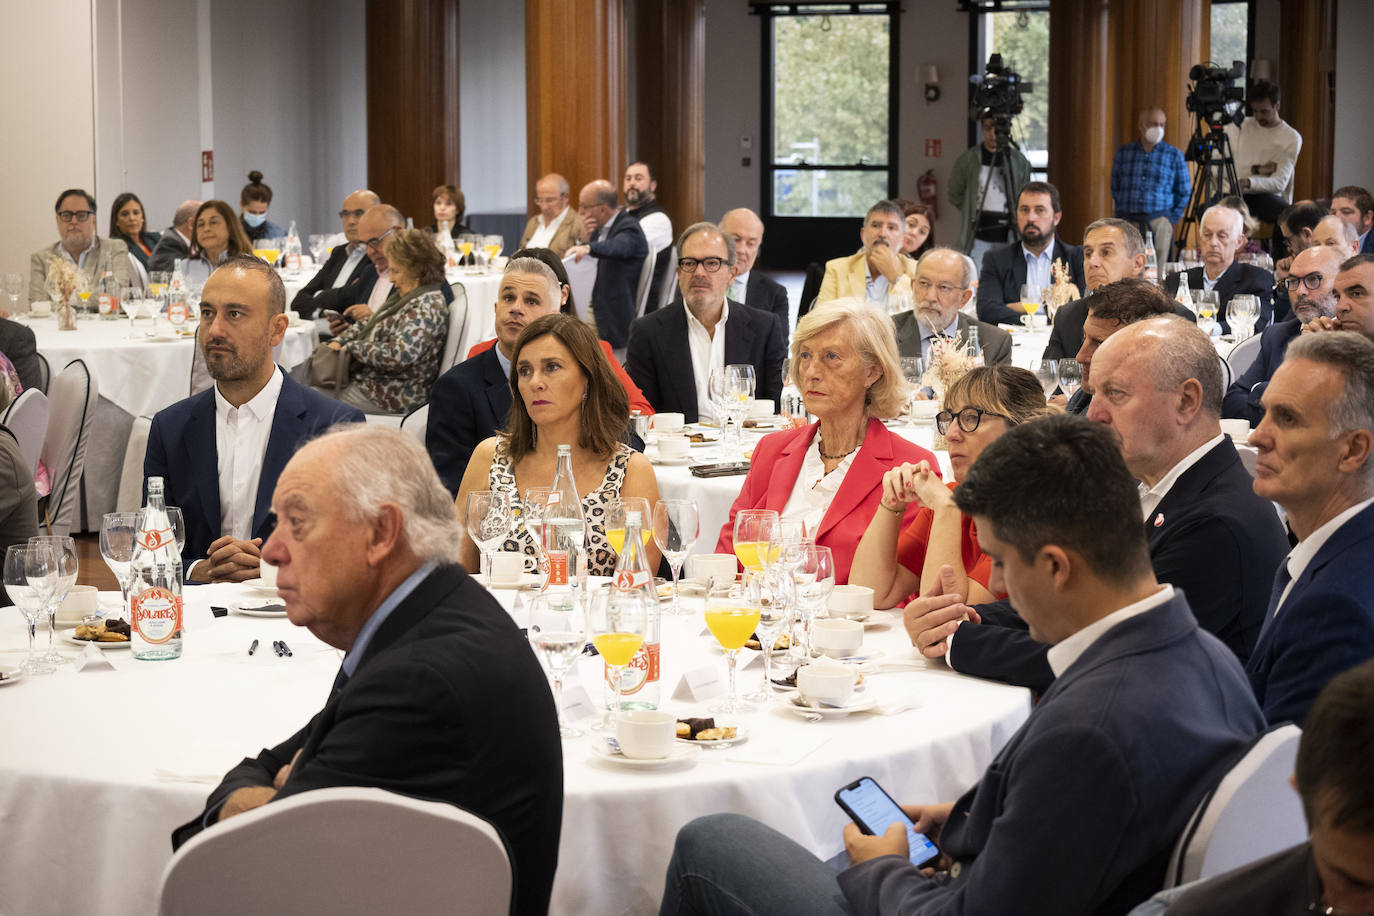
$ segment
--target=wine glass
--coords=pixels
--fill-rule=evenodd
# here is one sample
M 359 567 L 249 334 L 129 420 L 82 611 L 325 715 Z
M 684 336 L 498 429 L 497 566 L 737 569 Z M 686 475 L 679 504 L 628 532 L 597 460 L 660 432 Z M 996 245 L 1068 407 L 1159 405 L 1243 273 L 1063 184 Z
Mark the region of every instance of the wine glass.
M 1210 336 L 1217 331 L 1218 325 L 1215 319 L 1220 310 L 1218 295 L 1215 290 L 1204 290 L 1193 292 L 1193 297 L 1198 317 L 1198 326 Z
M 178 506 L 166 506 L 166 512 L 172 532 L 178 548 L 178 554 L 183 553 L 186 537 L 186 530 L 183 512 Z
M 48 604 L 57 586 L 58 574 L 56 558 L 49 545 L 31 545 L 26 543 L 12 545 L 7 548 L 4 561 L 3 580 L 7 593 L 20 611 L 28 625 L 28 654 L 21 670 L 24 674 L 37 675 L 54 673 L 56 666 L 47 658 L 34 655 L 34 642 L 38 615 Z
M 577 737 L 583 734 L 581 730 L 564 723 L 562 704 L 563 677 L 582 652 L 587 638 L 587 623 L 585 609 L 585 595 L 563 592 L 558 594 L 538 594 L 530 601 L 528 633 L 530 642 L 548 670 L 552 680 L 556 712 L 561 736 L 565 738 Z
M 15 312 L 20 294 L 23 288 L 23 279 L 21 274 L 14 272 L 10 272 L 5 275 L 5 293 L 9 300 L 11 313 Z
M 522 505 L 517 512 L 513 512 L 513 522 L 518 521 L 530 535 L 536 550 L 536 572 L 547 580 L 548 573 L 547 560 L 544 550 L 544 518 L 551 487 L 532 487 L 526 489 Z
M 491 567 L 491 554 L 494 547 L 506 537 L 510 529 L 510 507 L 506 494 L 499 491 L 481 490 L 469 492 L 465 512 L 465 521 L 467 532 L 480 551 L 480 572 L 490 583 Z
M 737 654 L 759 625 L 761 615 L 758 591 L 742 583 L 722 584 L 707 591 L 705 618 L 708 628 L 726 653 L 728 669 L 728 691 L 724 700 L 710 708 L 711 713 L 732 715 L 753 709 L 752 704 L 744 703 L 738 696 L 736 681 Z
M 57 567 L 57 583 L 51 599 L 45 608 L 49 626 L 49 642 L 48 651 L 44 658 L 54 664 L 61 663 L 61 658 L 55 646 L 55 621 L 57 610 L 66 599 L 77 579 L 79 567 L 79 559 L 73 537 L 67 536 L 57 536 L 48 535 L 31 537 L 28 542 L 32 545 L 46 545 L 52 550 Z
M 466 233 L 460 235 L 457 241 L 457 245 L 462 255 L 463 264 L 473 264 L 474 249 L 480 244 L 480 237 L 474 234 Z
M 312 234 L 308 236 L 308 245 L 315 266 L 318 267 L 322 265 L 326 247 L 326 236 L 321 234 Z
M 914 426 L 915 422 L 911 415 L 912 405 L 919 390 L 924 373 L 924 360 L 919 357 L 900 357 L 900 366 L 904 379 L 911 387 L 905 407 L 908 415 L 908 425 Z
M 123 599 L 123 607 L 127 608 L 130 583 L 130 569 L 138 527 L 137 522 L 138 512 L 116 512 L 104 514 L 100 531 L 100 549 L 102 557 L 119 582 Z
M 683 614 L 680 604 L 680 571 L 685 558 L 695 545 L 699 535 L 699 510 L 695 500 L 675 499 L 660 499 L 654 506 L 652 521 L 653 537 L 663 556 L 667 558 L 670 567 L 673 583 L 673 597 L 670 613 L 676 615 Z
M 592 593 L 588 602 L 588 629 L 593 644 L 603 659 L 607 669 L 606 675 L 613 687 L 614 699 L 606 717 L 596 730 L 614 735 L 621 705 L 624 669 L 633 659 L 646 638 L 649 622 L 649 599 L 642 588 L 621 589 L 613 588 Z
M 652 536 L 650 511 L 647 499 L 640 497 L 619 497 L 606 501 L 604 521 L 606 538 L 618 556 L 623 552 L 625 539 L 626 519 L 629 512 L 639 513 L 642 543 L 646 546 Z
M 493 266 L 496 258 L 499 257 L 504 245 L 503 237 L 499 235 L 486 235 L 482 237 L 483 249 L 486 255 L 488 265 Z
M 1073 357 L 1058 360 L 1057 367 L 1057 375 L 1060 387 L 1068 398 L 1072 398 L 1082 386 L 1082 368 Z
M 1058 360 L 1031 360 L 1030 368 L 1040 383 L 1047 399 L 1050 397 L 1059 383 Z
M 777 561 L 780 551 L 778 536 L 779 515 L 776 510 L 751 508 L 740 510 L 736 515 L 733 533 L 733 551 L 746 570 L 746 575 L 760 571 Z
M 709 400 L 717 422 L 721 425 L 723 436 L 726 417 L 726 370 L 723 366 L 712 369 L 708 378 L 708 388 Z
M 1254 334 L 1254 326 L 1258 320 L 1260 312 L 1259 300 L 1256 296 L 1248 294 L 1239 294 L 1232 297 L 1227 308 L 1227 319 L 1235 341 L 1239 342 Z
M 723 434 L 729 440 L 722 443 L 729 449 L 737 453 L 741 452 L 740 433 L 742 422 L 748 411 L 750 402 L 756 389 L 756 375 L 754 367 L 748 364 L 732 364 L 724 367 L 724 396 L 725 414 L 730 426 Z
M 816 613 L 824 609 L 834 585 L 835 575 L 834 561 L 830 548 L 806 542 L 800 549 L 800 557 L 792 573 L 797 599 L 797 618 L 802 627 L 801 643 L 803 663 L 810 659 L 812 652 L 811 623 Z
M 777 567 L 764 576 L 755 577 L 749 586 L 756 591 L 756 604 L 760 614 L 755 629 L 763 659 L 763 679 L 761 687 L 758 691 L 745 697 L 746 701 L 763 704 L 768 702 L 772 695 L 771 661 L 778 636 L 786 629 L 791 619 L 795 596 L 790 570 L 781 560 Z
M 124 312 L 129 319 L 129 330 L 127 338 L 131 340 L 135 339 L 135 324 L 142 303 L 129 295 L 121 296 L 120 302 Z

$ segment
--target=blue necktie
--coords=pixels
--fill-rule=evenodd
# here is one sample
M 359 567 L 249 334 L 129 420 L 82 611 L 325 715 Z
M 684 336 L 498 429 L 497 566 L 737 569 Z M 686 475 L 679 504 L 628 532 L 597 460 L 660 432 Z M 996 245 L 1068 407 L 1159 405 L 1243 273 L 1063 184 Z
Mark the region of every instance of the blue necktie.
M 1263 640 L 1265 635 L 1272 625 L 1279 602 L 1292 578 L 1288 568 L 1288 557 L 1284 558 L 1276 572 L 1274 584 L 1268 604 L 1266 614 L 1257 643 Z

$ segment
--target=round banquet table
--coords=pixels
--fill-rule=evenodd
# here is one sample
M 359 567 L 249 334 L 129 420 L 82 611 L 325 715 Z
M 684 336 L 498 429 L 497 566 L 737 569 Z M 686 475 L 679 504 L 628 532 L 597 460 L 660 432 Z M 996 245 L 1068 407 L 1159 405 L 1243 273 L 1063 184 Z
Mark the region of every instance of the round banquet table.
M 124 649 L 104 651 L 115 670 L 65 667 L 55 675 L 23 678 L 0 689 L 6 739 L 0 752 L 0 803 L 8 836 L 30 853 L 0 858 L 0 913 L 140 914 L 154 911 L 161 872 L 170 857 L 170 831 L 199 813 L 212 786 L 238 761 L 295 733 L 324 704 L 342 655 L 282 618 L 212 617 L 207 609 L 247 595 L 244 586 L 212 585 L 186 589 L 184 657 L 165 663 L 135 662 Z M 1028 691 L 965 677 L 915 656 L 898 620 L 891 625 L 867 631 L 864 650 L 896 670 L 868 674 L 864 688 L 888 714 L 865 713 L 810 723 L 775 705 L 738 718 L 750 737 L 732 748 L 699 751 L 690 762 L 649 770 L 623 768 L 594 757 L 588 737 L 563 741 L 565 801 L 553 914 L 655 914 L 675 834 L 682 825 L 702 814 L 732 810 L 771 824 L 823 858 L 839 853 L 845 816 L 830 798 L 839 786 L 868 774 L 903 801 L 950 801 L 970 786 L 1031 711 Z M 680 715 L 700 715 L 708 704 L 669 699 L 685 671 L 726 663 L 705 630 L 699 601 L 688 600 L 689 616 L 664 618 L 661 705 Z M 0 665 L 22 660 L 23 630 L 20 615 L 9 607 L 0 614 Z M 601 661 L 585 657 L 567 681 L 600 697 Z M 520 624 L 527 592 L 494 592 Z M 761 665 L 740 671 L 741 692 L 758 688 Z M 295 656 L 281 659 L 268 650 L 274 638 L 288 641 Z M 255 637 L 261 646 L 252 658 L 246 652 Z

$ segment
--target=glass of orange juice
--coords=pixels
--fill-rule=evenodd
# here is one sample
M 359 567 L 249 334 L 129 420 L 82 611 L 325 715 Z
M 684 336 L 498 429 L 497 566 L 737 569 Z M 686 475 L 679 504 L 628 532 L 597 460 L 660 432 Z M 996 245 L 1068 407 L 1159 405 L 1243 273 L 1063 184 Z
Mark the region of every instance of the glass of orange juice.
M 778 536 L 779 513 L 775 510 L 751 508 L 737 511 L 733 535 L 733 550 L 748 575 L 760 572 L 777 561 L 780 551 Z
M 728 668 L 728 691 L 724 700 L 710 709 L 712 713 L 730 715 L 754 709 L 752 705 L 745 703 L 739 698 L 736 683 L 736 655 L 754 633 L 760 621 L 759 597 L 743 584 L 733 583 L 712 588 L 707 597 L 705 616 L 707 627 L 726 653 Z
M 605 526 L 606 536 L 613 550 L 619 555 L 624 548 L 625 530 L 625 520 L 627 512 L 638 512 L 643 525 L 641 532 L 643 545 L 647 546 L 653 534 L 651 523 L 652 517 L 647 499 L 640 497 L 625 497 L 608 500 L 605 509 Z
M 613 685 L 614 698 L 605 720 L 594 730 L 614 735 L 621 705 L 621 694 L 624 669 L 629 665 L 644 642 L 648 629 L 650 611 L 648 601 L 642 589 L 619 590 L 613 587 L 591 596 L 588 611 L 588 630 L 593 644 L 605 663 L 607 680 Z

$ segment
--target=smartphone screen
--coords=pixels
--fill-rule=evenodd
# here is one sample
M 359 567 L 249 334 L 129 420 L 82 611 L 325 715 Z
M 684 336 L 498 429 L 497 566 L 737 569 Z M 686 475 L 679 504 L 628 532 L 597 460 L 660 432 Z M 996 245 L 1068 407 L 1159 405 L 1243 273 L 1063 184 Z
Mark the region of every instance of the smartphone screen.
M 916 832 L 913 822 L 890 796 L 871 777 L 864 777 L 838 790 L 835 795 L 836 801 L 851 817 L 864 833 L 872 835 L 882 835 L 892 823 L 901 823 L 906 827 L 910 861 L 913 865 L 921 866 L 939 855 L 939 849 L 923 834 Z

